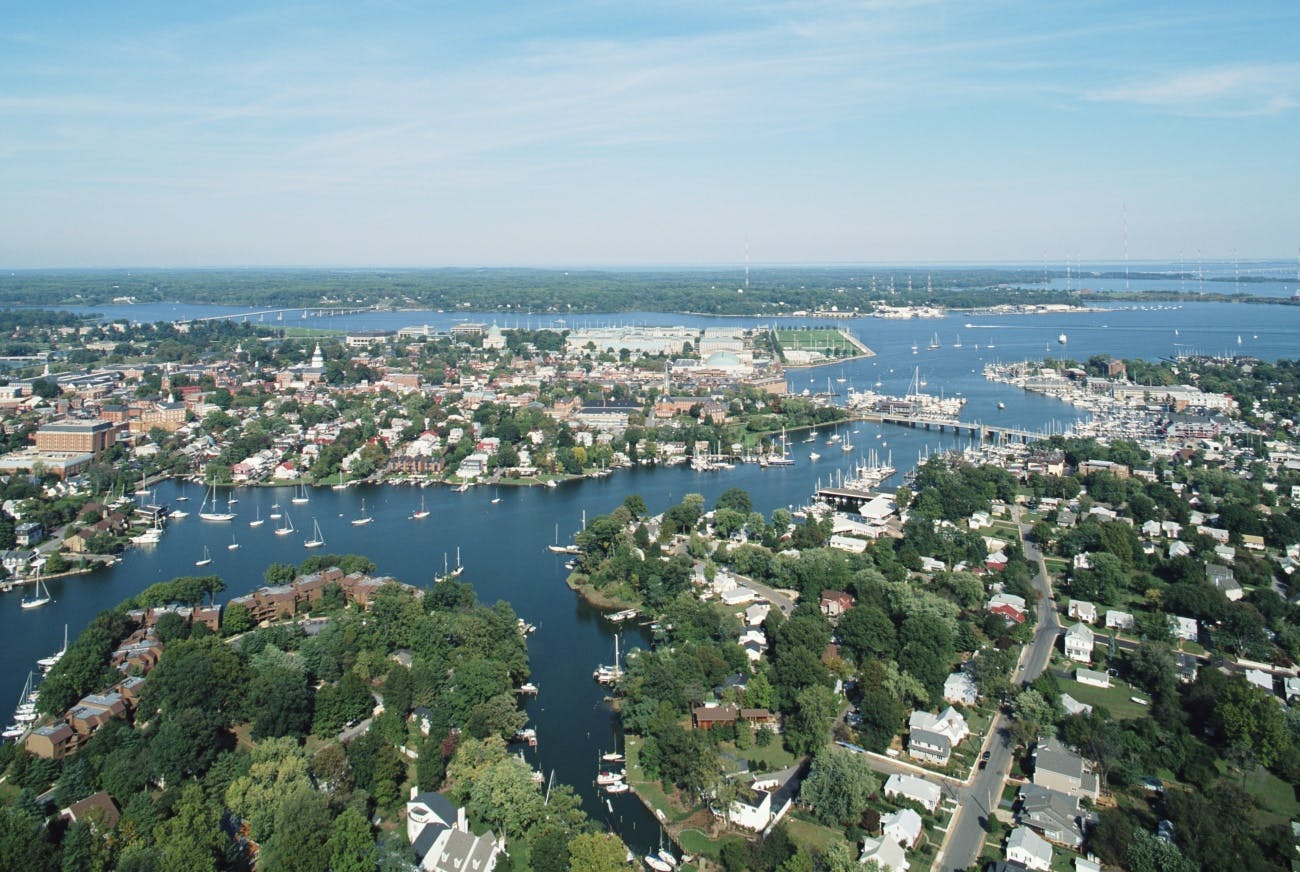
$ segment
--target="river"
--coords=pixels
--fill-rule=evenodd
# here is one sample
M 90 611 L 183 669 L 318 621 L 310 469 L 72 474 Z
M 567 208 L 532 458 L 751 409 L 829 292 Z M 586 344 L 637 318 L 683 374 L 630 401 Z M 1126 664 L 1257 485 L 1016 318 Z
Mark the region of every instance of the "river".
M 257 512 L 265 519 L 276 501 L 289 510 L 300 531 L 319 520 L 328 553 L 363 553 L 375 561 L 381 573 L 424 586 L 460 548 L 465 574 L 484 603 L 507 599 L 521 617 L 539 627 L 528 643 L 538 697 L 527 705 L 540 745 L 529 757 L 543 771 L 577 788 L 590 815 L 611 824 L 636 851 L 658 843 L 658 825 L 632 796 L 613 797 L 611 813 L 593 785 L 598 753 L 616 744 L 614 720 L 590 671 L 612 657 L 615 629 L 565 587 L 564 558 L 545 551 L 557 534 L 567 542 L 583 518 L 610 512 L 629 494 L 640 493 L 653 513 L 662 511 L 690 492 L 702 493 L 709 504 L 726 488 L 743 487 L 761 512 L 806 502 L 817 483 L 858 456 L 792 439 L 795 467 L 762 469 L 746 464 L 724 472 L 696 473 L 684 467 L 628 470 L 551 489 L 501 488 L 499 492 L 480 488 L 460 495 L 445 488 L 377 487 L 313 490 L 310 505 L 291 506 L 289 488 L 239 488 L 236 521 L 226 524 L 198 520 L 199 488 L 188 486 L 190 517 L 173 523 L 157 547 L 129 549 L 120 565 L 92 574 L 59 579 L 49 584 L 56 601 L 36 611 L 21 611 L 18 592 L 0 597 L 0 632 L 8 641 L 0 652 L 0 700 L 16 699 L 35 660 L 58 649 L 65 622 L 74 637 L 93 616 L 154 583 L 180 575 L 213 572 L 225 579 L 228 597 L 253 590 L 270 562 L 299 562 L 312 553 L 301 545 L 307 534 L 276 537 L 271 520 L 256 530 L 247 525 Z M 1071 406 L 982 379 L 983 362 L 1055 355 L 1084 359 L 1093 354 L 1154 358 L 1185 351 L 1243 351 L 1266 359 L 1295 354 L 1300 308 L 1222 304 L 1188 304 L 1175 308 L 1115 308 L 1096 313 L 1042 316 L 973 317 L 961 314 L 925 321 L 850 320 L 833 323 L 849 328 L 877 353 L 875 357 L 788 373 L 794 391 L 855 387 L 902 394 L 916 370 L 931 392 L 961 393 L 969 399 L 962 418 L 992 420 L 1029 428 L 1066 425 L 1077 416 Z M 906 470 L 921 451 L 961 444 L 958 436 L 865 424 L 841 429 L 861 451 L 875 449 Z M 445 326 L 465 318 L 514 324 L 500 315 L 403 312 L 346 316 L 313 324 L 348 329 L 387 329 L 426 322 Z M 647 313 L 634 315 L 574 317 L 568 323 L 759 324 L 758 319 L 718 319 Z M 195 307 L 152 306 L 121 307 L 147 320 L 193 317 Z M 173 502 L 181 486 L 167 481 L 158 487 L 158 500 Z M 648 644 L 636 629 L 624 630 L 624 649 Z M 409 519 L 422 494 L 432 515 L 421 522 Z M 374 523 L 353 528 L 363 496 Z M 193 565 L 207 545 L 214 563 L 200 571 Z M 936 332 L 943 347 L 932 352 L 925 347 Z M 814 446 L 824 455 L 817 463 L 807 458 Z M 119 318 L 113 306 L 95 310 Z

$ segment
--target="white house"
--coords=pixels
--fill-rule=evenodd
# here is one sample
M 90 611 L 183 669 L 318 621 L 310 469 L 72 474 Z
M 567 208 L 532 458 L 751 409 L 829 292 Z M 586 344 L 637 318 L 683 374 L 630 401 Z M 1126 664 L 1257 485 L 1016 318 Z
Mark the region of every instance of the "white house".
M 901 797 L 918 803 L 929 811 L 933 812 L 939 804 L 941 793 L 939 786 L 916 776 L 896 773 L 889 776 L 885 785 L 885 794 L 886 798 Z
M 1269 673 L 1255 668 L 1251 668 L 1246 670 L 1244 674 L 1247 681 L 1251 684 L 1263 690 L 1271 696 L 1274 695 L 1273 682 L 1273 676 Z
M 475 872 L 492 872 L 505 846 L 490 830 L 481 836 L 475 836 L 468 826 L 463 808 L 456 808 L 444 797 L 434 792 L 416 793 L 413 788 L 411 800 L 407 804 L 407 838 L 413 849 L 418 868 L 424 872 L 460 872 L 471 869 Z
M 1067 613 L 1069 617 L 1092 624 L 1096 623 L 1097 617 L 1097 610 L 1095 604 L 1085 601 L 1071 599 L 1069 600 Z
M 1196 620 L 1190 618 L 1178 616 L 1170 616 L 1169 620 L 1172 632 L 1177 639 L 1185 641 L 1196 641 L 1198 637 L 1198 626 Z
M 1075 674 L 1076 681 L 1082 684 L 1103 688 L 1110 688 L 1110 677 L 1108 673 L 1080 667 L 1076 669 Z
M 1169 558 L 1189 555 L 1191 551 L 1190 547 L 1185 543 L 1181 541 L 1173 541 L 1168 548 L 1168 554 Z
M 922 711 L 913 712 L 909 719 L 909 729 L 917 729 L 928 730 L 945 735 L 955 747 L 971 733 L 963 715 L 956 711 L 953 707 L 949 706 L 938 715 Z
M 1091 705 L 1079 702 L 1068 694 L 1063 693 L 1060 697 L 1061 706 L 1067 715 L 1088 714 L 1092 712 L 1093 708 Z
M 1105 612 L 1105 628 L 1110 629 L 1127 630 L 1134 628 L 1134 616 L 1130 613 L 1112 609 Z
M 920 838 L 923 828 L 923 822 L 919 814 L 909 807 L 895 811 L 883 816 L 880 820 L 883 838 L 897 843 L 906 848 L 912 848 Z
M 1094 644 L 1094 633 L 1087 624 L 1080 622 L 1070 627 L 1065 631 L 1064 638 L 1065 653 L 1068 658 L 1080 662 L 1090 663 Z
M 859 859 L 860 864 L 865 864 L 870 861 L 874 861 L 880 869 L 889 872 L 907 872 L 909 865 L 904 849 L 896 842 L 886 838 L 864 838 L 862 851 Z
M 944 684 L 943 693 L 945 701 L 969 705 L 974 705 L 978 698 L 978 690 L 974 680 L 970 675 L 959 670 L 949 675 Z
M 1052 855 L 1052 847 L 1048 842 L 1028 827 L 1017 827 L 1010 832 L 1006 847 L 1006 858 L 1008 862 L 1017 862 L 1029 869 L 1039 872 L 1047 872 L 1051 869 Z
M 771 782 L 756 782 L 745 788 L 741 789 L 732 804 L 728 816 L 730 822 L 744 828 L 757 832 L 761 831 L 770 823 L 772 816 L 772 789 L 775 785 Z

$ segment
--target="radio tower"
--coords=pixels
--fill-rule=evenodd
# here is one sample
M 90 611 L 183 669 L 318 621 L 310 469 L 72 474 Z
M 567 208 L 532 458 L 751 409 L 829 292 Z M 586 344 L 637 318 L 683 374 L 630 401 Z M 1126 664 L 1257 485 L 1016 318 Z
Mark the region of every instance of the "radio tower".
M 746 239 L 744 248 L 745 262 L 745 273 L 744 286 L 747 292 L 750 286 L 749 279 L 750 257 L 750 249 L 748 239 Z

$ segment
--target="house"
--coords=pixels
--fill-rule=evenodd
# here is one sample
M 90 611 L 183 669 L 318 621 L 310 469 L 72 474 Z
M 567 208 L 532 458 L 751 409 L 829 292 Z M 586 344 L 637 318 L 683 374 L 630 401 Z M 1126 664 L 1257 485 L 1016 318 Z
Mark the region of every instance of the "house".
M 1254 668 L 1250 668 L 1245 671 L 1244 676 L 1249 683 L 1261 689 L 1271 696 L 1274 695 L 1273 682 L 1273 678 L 1270 673 Z
M 1087 624 L 1080 622 L 1068 628 L 1064 635 L 1064 643 L 1065 653 L 1068 658 L 1080 662 L 1091 662 L 1094 640 L 1094 633 Z
M 847 592 L 828 590 L 821 593 L 820 607 L 823 614 L 830 618 L 836 618 L 853 608 L 853 599 Z
M 61 810 L 59 817 L 70 824 L 80 821 L 86 822 L 97 832 L 107 833 L 116 826 L 121 817 L 121 813 L 113 799 L 108 793 L 100 791 L 82 799 Z
M 1013 829 L 1008 838 L 1005 854 L 1007 861 L 1022 864 L 1025 868 L 1039 872 L 1047 872 L 1051 869 L 1052 855 L 1052 846 L 1029 827 L 1018 827 Z
M 978 690 L 974 680 L 970 675 L 959 670 L 949 675 L 944 684 L 943 695 L 945 701 L 967 705 L 974 705 L 978 698 Z
M 1075 680 L 1081 684 L 1102 688 L 1110 688 L 1110 677 L 1108 673 L 1080 667 L 1075 670 Z
M 1229 601 L 1236 601 L 1242 599 L 1244 592 L 1241 585 L 1235 578 L 1233 571 L 1228 567 L 1216 564 L 1206 564 L 1206 573 L 1208 581 L 1217 589 L 1224 594 Z
M 1067 612 L 1068 616 L 1090 624 L 1095 624 L 1097 620 L 1097 611 L 1096 607 L 1093 603 L 1085 601 L 1071 599 L 1068 604 L 1068 608 Z
M 947 766 L 951 755 L 952 744 L 948 737 L 935 731 L 921 728 L 913 728 L 909 733 L 908 754 L 914 758 L 933 763 L 940 766 Z
M 1077 797 L 1030 784 L 1021 786 L 1018 796 L 1019 804 L 1016 819 L 1020 825 L 1029 827 L 1049 841 L 1063 845 L 1077 851 L 1083 844 L 1086 824 L 1086 816 Z
M 75 752 L 83 737 L 78 734 L 65 722 L 61 721 L 52 724 L 39 727 L 29 733 L 26 739 L 26 747 L 27 751 L 41 758 L 59 760 Z
M 1191 549 L 1186 543 L 1176 540 L 1169 545 L 1168 552 L 1168 558 L 1172 558 L 1180 556 L 1186 556 L 1191 554 Z
M 692 724 L 695 729 L 708 730 L 715 726 L 729 726 L 734 724 L 738 717 L 739 711 L 735 705 L 719 705 L 713 704 L 700 706 L 694 709 L 692 713 Z
M 898 843 L 886 838 L 865 838 L 859 860 L 860 864 L 865 864 L 873 860 L 880 869 L 886 872 L 906 872 L 910 867 L 904 850 Z
M 432 792 L 417 793 L 413 788 L 411 800 L 407 804 L 407 838 L 413 849 L 417 867 L 424 872 L 492 872 L 504 850 L 503 840 L 497 840 L 490 830 L 481 836 L 475 836 L 469 829 L 463 808 L 456 808 L 445 796 Z
M 1134 616 L 1130 613 L 1112 609 L 1105 612 L 1105 627 L 1109 629 L 1126 630 L 1133 629 L 1134 625 Z
M 952 746 L 956 746 L 971 733 L 963 715 L 956 711 L 953 707 L 949 706 L 938 715 L 921 711 L 913 712 L 909 719 L 909 729 L 930 731 L 945 736 Z
M 1034 762 L 1033 784 L 1079 797 L 1088 797 L 1095 801 L 1100 793 L 1098 776 L 1089 769 L 1082 757 L 1067 748 L 1056 739 L 1039 739 L 1033 756 Z
M 885 785 L 885 794 L 887 798 L 897 797 L 916 802 L 931 812 L 935 811 L 939 803 L 941 794 L 939 786 L 914 775 L 897 773 L 889 776 Z
M 1190 618 L 1178 616 L 1170 616 L 1169 618 L 1172 634 L 1179 640 L 1196 642 L 1198 637 L 1198 626 L 1196 620 Z
M 739 790 L 729 810 L 728 819 L 731 823 L 758 833 L 766 828 L 772 817 L 772 800 L 776 783 L 756 781 L 750 785 Z
M 1068 694 L 1063 693 L 1060 697 L 1060 701 L 1062 708 L 1067 715 L 1090 714 L 1094 708 L 1091 705 L 1080 702 Z
M 993 595 L 989 600 L 986 607 L 989 612 L 1000 615 L 1010 622 L 1023 623 L 1027 615 L 1026 603 L 1024 598 L 1015 595 L 1000 592 Z
M 908 808 L 903 808 L 890 813 L 881 818 L 882 837 L 901 845 L 905 848 L 911 848 L 919 841 L 923 828 L 923 822 L 920 816 L 915 810 Z

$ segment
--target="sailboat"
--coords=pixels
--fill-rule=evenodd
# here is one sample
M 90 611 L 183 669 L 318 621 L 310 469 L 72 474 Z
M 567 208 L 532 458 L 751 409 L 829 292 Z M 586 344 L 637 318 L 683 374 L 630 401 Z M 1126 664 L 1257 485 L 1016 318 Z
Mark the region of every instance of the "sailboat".
M 361 507 L 361 516 L 352 520 L 351 523 L 352 526 L 363 526 L 369 524 L 374 519 L 366 514 L 365 504 L 365 500 L 363 497 Z
M 274 531 L 277 536 L 284 536 L 296 532 L 291 518 L 286 511 L 284 514 L 284 523 L 278 527 Z
M 340 470 L 339 475 L 339 480 L 336 484 L 331 486 L 333 490 L 341 490 L 346 489 L 347 486 L 344 482 L 344 474 L 342 470 Z
M 962 348 L 962 342 L 960 338 L 960 334 L 957 334 L 957 338 L 952 347 L 956 349 Z
M 294 504 L 304 504 L 309 502 L 305 484 L 300 484 L 298 493 L 292 497 L 291 502 Z
M 941 348 L 941 344 L 937 332 L 933 336 L 931 341 L 929 345 L 927 349 L 934 350 Z
M 149 490 L 147 484 L 147 473 L 142 470 L 142 477 L 140 487 L 133 492 L 137 495 L 149 495 Z
M 918 354 L 918 344 L 915 340 L 911 347 L 912 354 Z
M 314 529 L 312 538 L 304 542 L 305 548 L 319 548 L 325 544 L 317 519 L 313 518 L 313 525 Z
M 444 573 L 435 577 L 435 582 L 443 582 L 459 576 L 463 573 L 463 567 L 461 564 L 459 545 L 456 550 L 457 560 L 456 567 L 452 570 L 448 564 L 448 556 L 444 552 Z
M 40 578 L 40 573 L 38 568 L 36 583 L 36 591 L 33 597 L 24 597 L 20 604 L 22 609 L 33 609 L 47 604 L 52 601 L 52 597 Z
M 560 545 L 558 541 L 558 523 L 555 526 L 555 544 L 547 547 L 550 552 L 561 554 L 576 554 L 580 553 L 580 549 L 575 545 Z
M 43 658 L 38 659 L 37 664 L 42 671 L 47 671 L 55 665 L 62 657 L 66 653 L 68 645 L 68 625 L 65 624 L 63 647 L 53 654 Z
M 425 507 L 424 497 L 421 495 L 420 509 L 412 514 L 412 519 L 422 519 L 428 517 L 430 513 Z
M 203 557 L 195 562 L 195 566 L 200 567 L 209 565 L 212 561 L 208 548 L 205 544 L 203 547 Z
M 226 546 L 228 550 L 237 550 L 240 546 L 232 533 L 232 542 Z
M 853 447 L 851 443 L 851 439 L 849 435 L 846 435 L 841 442 L 841 450 L 845 453 L 849 453 L 853 451 Z
M 249 526 L 253 528 L 259 527 L 264 524 L 264 520 L 260 518 L 260 507 L 255 508 L 255 519 L 249 522 Z
M 273 503 L 268 517 L 272 520 L 278 520 L 282 517 L 281 508 L 278 503 Z
M 226 511 L 222 512 L 218 510 L 215 488 L 215 484 L 213 484 L 210 489 L 209 495 L 205 496 L 204 501 L 200 508 L 199 517 L 203 520 L 209 521 L 226 522 L 233 520 L 235 514 L 229 511 L 229 501 L 227 504 Z M 206 511 L 205 509 L 211 502 L 211 509 Z
M 190 500 L 184 489 L 184 484 L 182 484 L 182 490 L 180 494 L 175 497 L 175 501 L 181 502 Z
M 494 505 L 499 503 L 501 499 L 498 491 L 496 491 L 494 496 L 489 502 Z

